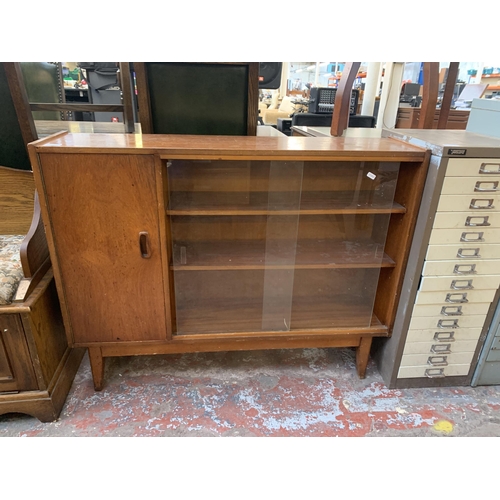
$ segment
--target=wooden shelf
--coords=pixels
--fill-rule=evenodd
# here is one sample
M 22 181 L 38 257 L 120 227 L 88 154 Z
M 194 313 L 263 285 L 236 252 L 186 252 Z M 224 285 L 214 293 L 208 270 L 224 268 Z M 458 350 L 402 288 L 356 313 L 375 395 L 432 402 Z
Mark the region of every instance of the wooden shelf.
M 266 241 L 214 241 L 190 242 L 185 245 L 179 242 L 174 245 L 172 269 L 176 271 L 231 270 L 293 269 L 327 269 L 395 267 L 395 262 L 388 256 L 380 252 L 379 247 L 376 243 L 367 241 L 350 242 L 330 240 L 298 240 L 295 255 L 293 242 L 287 245 L 282 245 L 287 249 L 277 255 L 268 249 L 268 257 L 266 261 Z M 293 265 L 286 263 L 293 261 Z
M 320 300 L 308 298 L 293 301 L 290 325 L 290 329 L 277 330 L 276 333 L 292 333 L 296 330 L 332 330 L 346 328 L 351 332 L 367 330 L 367 329 L 384 333 L 387 329 L 371 311 L 371 306 L 362 306 L 350 296 L 344 295 L 328 300 L 324 298 Z M 261 296 L 260 300 L 252 301 L 237 299 L 223 301 L 206 301 L 188 309 L 177 309 L 177 335 L 184 335 L 206 333 L 239 332 L 253 332 L 257 335 L 269 331 L 263 329 L 262 312 L 263 305 Z
M 303 192 L 299 208 L 297 208 L 296 193 L 290 192 L 284 192 L 270 195 L 266 192 L 239 193 L 227 192 L 210 193 L 198 192 L 185 193 L 185 196 L 177 192 L 172 196 L 170 206 L 167 210 L 167 215 L 192 216 L 244 215 L 306 215 L 339 214 L 382 214 L 405 213 L 406 209 L 397 203 L 380 201 L 371 202 L 370 198 L 374 192 L 360 192 L 356 193 L 348 192 L 325 193 L 321 192 Z

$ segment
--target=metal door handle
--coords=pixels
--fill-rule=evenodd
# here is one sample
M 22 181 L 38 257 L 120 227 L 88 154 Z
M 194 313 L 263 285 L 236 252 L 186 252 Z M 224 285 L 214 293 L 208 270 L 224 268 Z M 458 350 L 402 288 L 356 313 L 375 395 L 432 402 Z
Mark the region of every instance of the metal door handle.
M 470 206 L 469 208 L 474 209 L 493 209 L 494 207 L 493 203 L 495 199 L 471 199 Z M 479 202 L 485 202 L 488 204 L 486 205 L 480 205 L 476 204 Z
M 481 257 L 479 253 L 480 249 L 481 248 L 460 248 L 457 253 L 457 258 L 479 258 Z M 467 255 L 466 252 L 473 252 L 473 254 L 471 255 Z
M 484 236 L 484 232 L 463 232 L 460 239 L 461 242 L 482 242 L 484 241 L 483 236 Z M 478 237 L 474 238 L 469 237 L 469 235 L 478 235 L 476 236 Z
M 466 219 L 465 226 L 488 226 L 492 225 L 487 221 L 489 220 L 489 216 L 468 216 Z M 481 223 L 475 223 L 474 224 L 473 219 L 481 219 L 484 221 Z
M 471 279 L 467 280 L 452 280 L 450 287 L 451 289 L 460 290 L 466 289 L 469 290 L 474 289 L 473 284 L 472 286 L 473 280 Z M 466 284 L 462 286 L 458 285 L 458 283 L 466 283 Z
M 456 332 L 451 331 L 447 332 L 441 332 L 437 331 L 439 332 L 435 332 L 433 339 L 434 340 L 440 342 L 453 342 L 455 341 L 454 334 Z
M 462 308 L 462 306 L 443 306 L 440 314 L 447 316 L 459 316 L 463 315 Z
M 500 164 L 494 163 L 482 163 L 479 170 L 479 174 L 500 174 Z M 496 167 L 496 170 L 491 170 L 487 168 L 490 166 Z
M 450 354 L 451 352 L 451 344 L 435 344 L 431 346 L 430 352 L 434 354 Z
M 499 181 L 477 181 L 474 190 L 476 192 L 497 192 L 498 190 Z M 490 184 L 493 186 L 490 188 L 484 188 L 480 186 L 483 184 Z
M 467 303 L 468 301 L 467 297 L 467 293 L 447 293 L 446 295 L 445 302 L 454 303 Z M 454 299 L 453 296 L 458 296 L 459 298 Z
M 453 273 L 458 274 L 475 274 L 478 272 L 474 269 L 476 268 L 476 264 L 462 265 L 458 264 L 454 266 L 454 268 Z
M 425 372 L 425 376 L 429 378 L 443 378 L 445 377 L 444 370 L 443 368 L 438 368 L 440 369 L 434 368 L 435 369 L 430 368 L 432 369 L 426 369 Z
M 447 366 L 448 364 L 447 360 L 447 356 L 429 356 L 428 361 L 427 359 L 427 364 L 434 366 Z
M 458 319 L 440 319 L 437 324 L 437 328 L 447 329 L 452 328 L 450 329 L 455 329 L 459 328 L 458 321 Z

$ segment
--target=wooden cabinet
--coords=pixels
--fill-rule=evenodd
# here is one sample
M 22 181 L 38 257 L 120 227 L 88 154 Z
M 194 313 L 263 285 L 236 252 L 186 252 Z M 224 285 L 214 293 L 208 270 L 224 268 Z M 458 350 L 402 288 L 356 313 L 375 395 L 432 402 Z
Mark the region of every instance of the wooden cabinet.
M 84 349 L 69 349 L 67 341 L 52 270 L 49 270 L 26 300 L 0 306 L 0 414 L 11 413 L 26 413 L 44 422 L 53 421 L 59 416 L 84 353 Z
M 420 115 L 421 108 L 415 108 L 407 106 L 409 107 L 399 107 L 398 110 L 395 128 L 406 129 L 417 129 Z M 468 122 L 470 111 L 468 110 L 450 109 L 446 126 L 446 129 L 465 130 Z M 440 109 L 436 109 L 432 128 L 437 128 L 440 113 Z
M 425 150 L 390 139 L 223 137 L 142 135 L 62 134 L 31 144 L 30 149 L 60 297 L 70 345 L 88 347 L 96 389 L 103 387 L 104 357 L 141 354 L 252 349 L 351 346 L 357 349 L 358 374 L 363 378 L 373 337 L 390 335 L 429 158 Z
M 20 316 L 18 315 L 0 315 L 0 393 L 15 391 L 25 391 L 37 389 L 37 385 Z

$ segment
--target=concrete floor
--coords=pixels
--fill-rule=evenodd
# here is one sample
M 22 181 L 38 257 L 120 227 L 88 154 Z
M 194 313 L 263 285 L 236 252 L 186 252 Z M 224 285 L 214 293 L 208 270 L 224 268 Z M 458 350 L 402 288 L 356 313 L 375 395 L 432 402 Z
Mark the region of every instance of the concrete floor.
M 361 380 L 356 376 L 354 351 L 350 349 L 305 349 L 291 350 L 193 354 L 112 358 L 106 360 L 105 389 L 94 393 L 87 355 L 83 361 L 59 419 L 55 422 L 44 424 L 29 416 L 14 414 L 0 416 L 0 437 L 14 436 L 500 436 L 500 394 L 498 386 L 421 389 L 389 390 L 384 384 L 373 362 L 369 363 L 366 379 Z

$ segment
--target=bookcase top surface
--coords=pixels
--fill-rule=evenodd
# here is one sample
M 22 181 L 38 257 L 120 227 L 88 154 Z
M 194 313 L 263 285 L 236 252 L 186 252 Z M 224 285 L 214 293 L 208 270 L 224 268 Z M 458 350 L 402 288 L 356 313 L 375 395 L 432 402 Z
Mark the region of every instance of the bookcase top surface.
M 193 157 L 247 158 L 288 159 L 349 159 L 353 160 L 422 161 L 425 156 L 425 149 L 395 139 L 385 138 L 341 137 L 336 138 L 296 137 L 215 136 L 182 135 L 108 134 L 84 133 L 73 134 L 67 133 L 58 133 L 30 144 L 40 153 L 78 153 L 159 154 L 162 158 L 188 156 Z

